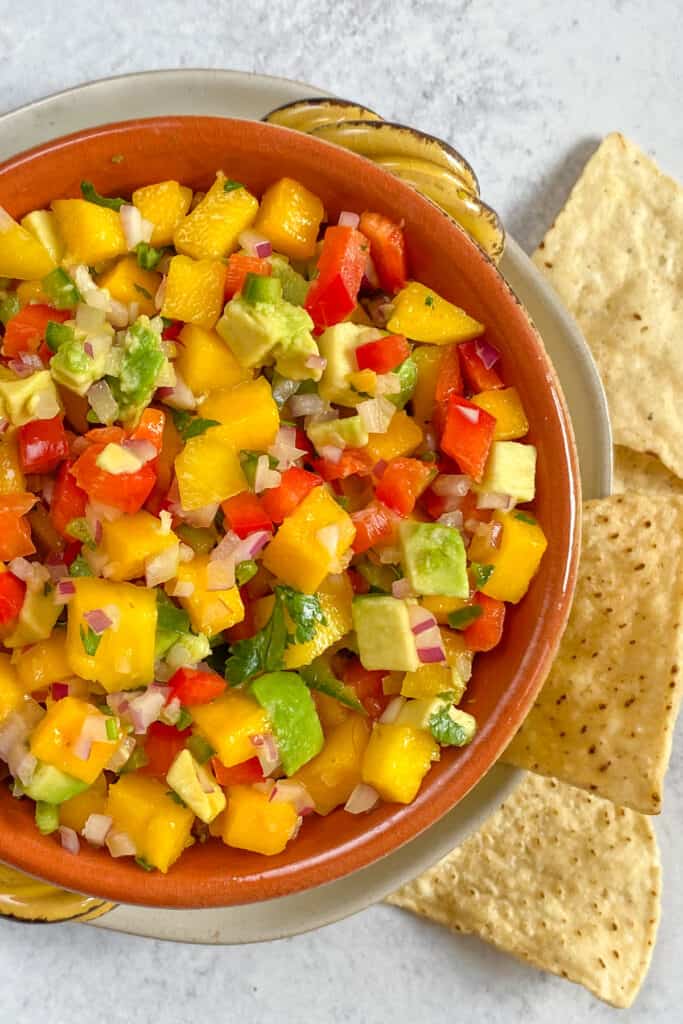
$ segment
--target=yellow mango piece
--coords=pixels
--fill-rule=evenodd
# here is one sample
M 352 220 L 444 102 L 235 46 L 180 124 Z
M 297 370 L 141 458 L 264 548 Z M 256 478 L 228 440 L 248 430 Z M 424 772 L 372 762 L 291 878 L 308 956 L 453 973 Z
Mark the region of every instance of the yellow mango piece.
M 232 435 L 227 427 L 210 428 L 200 435 L 189 439 L 174 461 L 182 508 L 186 511 L 193 511 L 224 500 L 247 489 L 247 482 L 243 472 L 238 454 L 232 442 Z
M 219 171 L 213 184 L 204 197 L 174 231 L 173 242 L 177 251 L 199 260 L 207 258 L 221 259 L 237 248 L 239 234 L 253 223 L 259 208 L 258 200 L 244 187 L 226 190 L 225 186 L 228 182 L 223 172 Z
M 325 213 L 321 200 L 296 180 L 285 177 L 271 185 L 264 194 L 255 224 L 255 230 L 264 235 L 272 242 L 273 248 L 294 260 L 308 260 L 314 256 L 319 227 Z
M 270 801 L 267 794 L 254 789 L 249 786 L 233 786 L 228 789 L 228 805 L 224 815 L 222 838 L 225 845 L 266 855 L 272 855 L 282 852 L 297 828 L 298 816 L 293 803 Z
M 423 432 L 417 422 L 402 410 L 394 414 L 387 430 L 384 434 L 370 434 L 368 443 L 365 449 L 375 462 L 381 460 L 389 462 L 392 458 L 409 455 L 423 442 Z
M 168 785 L 156 779 L 131 773 L 120 777 L 109 789 L 105 813 L 113 819 L 113 831 L 126 833 L 136 846 L 137 855 L 165 874 L 186 847 L 192 844 L 191 830 L 195 815 L 191 810 L 176 803 L 168 794 Z
M 496 420 L 494 436 L 494 441 L 505 441 L 518 439 L 523 437 L 527 434 L 529 427 L 528 421 L 518 393 L 514 387 L 503 389 L 496 389 L 482 392 L 472 397 L 472 402 L 492 415 Z
M 55 268 L 55 262 L 45 247 L 28 231 L 7 214 L 0 206 L 0 276 L 22 280 L 31 280 L 44 277 Z
M 154 230 L 151 237 L 151 245 L 158 247 L 170 245 L 173 240 L 173 234 L 189 210 L 192 200 L 192 190 L 173 179 L 139 188 L 132 193 L 132 202 L 140 212 L 143 218 L 154 224 Z
M 518 603 L 525 594 L 533 577 L 537 571 L 547 546 L 547 540 L 541 527 L 529 514 L 520 510 L 505 512 L 498 510 L 493 515 L 494 520 L 501 523 L 503 528 L 499 548 L 491 549 L 487 557 L 488 563 L 494 565 L 494 571 L 481 591 L 489 596 L 507 602 Z
M 42 280 L 23 281 L 16 287 L 16 294 L 22 308 L 31 303 L 44 303 L 49 304 L 49 299 L 43 288 Z
M 171 258 L 166 284 L 164 302 L 161 312 L 162 317 L 189 322 L 208 329 L 213 328 L 223 310 L 225 281 L 227 269 L 224 263 L 210 259 L 194 260 L 180 254 Z
M 178 354 L 174 362 L 174 367 L 195 396 L 205 395 L 217 389 L 232 388 L 252 375 L 239 364 L 229 348 L 216 332 L 191 324 L 186 324 L 179 336 Z
M 81 199 L 62 199 L 53 201 L 52 206 L 59 233 L 65 244 L 64 261 L 68 264 L 81 264 L 93 265 L 126 253 L 128 249 L 118 212 Z M 34 277 L 42 276 L 36 273 Z
M 52 703 L 30 736 L 30 750 L 35 757 L 90 785 L 104 769 L 116 749 L 118 741 L 111 740 L 93 742 L 87 759 L 83 759 L 74 752 L 73 748 L 81 733 L 86 718 L 92 718 L 102 723 L 106 723 L 106 716 L 89 703 L 74 697 L 69 696 Z
M 73 674 L 67 658 L 66 649 L 66 630 L 60 628 L 54 630 L 48 638 L 22 649 L 18 649 L 13 653 L 12 660 L 20 684 L 25 692 L 30 693 L 48 686 L 54 682 L 66 680 Z
M 400 692 L 402 696 L 420 699 L 434 697 L 441 693 L 454 691 L 456 703 L 460 700 L 465 687 L 457 673 L 451 666 L 440 664 L 429 664 L 422 666 L 413 672 L 406 673 L 401 684 Z
M 174 532 L 163 533 L 160 519 L 143 510 L 136 513 L 123 516 L 116 520 L 103 522 L 101 547 L 108 560 L 104 573 L 106 577 L 117 582 L 139 578 L 145 575 L 145 561 L 180 543 Z
M 376 723 L 364 755 L 362 767 L 362 780 L 375 789 L 385 801 L 409 804 L 415 799 L 423 779 L 433 762 L 439 759 L 439 745 L 428 732 L 408 726 L 386 725 Z
M 232 691 L 207 704 L 193 706 L 189 708 L 197 731 L 203 736 L 214 749 L 218 758 L 225 767 L 231 767 L 255 756 L 255 748 L 249 737 L 268 731 L 268 718 L 266 712 L 254 699 L 244 692 Z
M 155 637 L 157 618 L 156 598 L 154 591 L 130 584 L 83 577 L 74 580 L 76 592 L 68 605 L 67 638 L 67 657 L 73 673 L 85 679 L 98 681 L 108 692 L 145 686 L 154 681 Z M 83 644 L 81 629 L 87 631 L 84 613 L 101 608 L 114 620 L 113 625 L 102 634 L 95 655 L 88 654 Z
M 340 561 L 352 544 L 355 534 L 353 523 L 347 512 L 341 508 L 325 487 L 320 486 L 311 491 L 291 516 L 287 517 L 265 550 L 263 561 L 264 566 L 283 582 L 307 593 L 313 593 L 318 590 L 326 576 L 340 571 L 341 565 Z
M 20 706 L 24 699 L 24 693 L 15 668 L 12 664 L 9 655 L 0 653 L 0 724 L 13 711 Z
M 59 805 L 59 813 L 60 825 L 71 828 L 80 834 L 91 814 L 106 814 L 107 784 L 104 774 L 100 774 L 91 786 L 86 790 Z
M 354 713 L 328 733 L 323 750 L 295 774 L 293 780 L 303 783 L 313 800 L 317 813 L 327 815 L 336 807 L 345 803 L 353 790 L 361 781 L 363 760 L 370 735 L 370 724 L 368 719 Z
M 19 456 L 16 430 L 10 429 L 4 435 L 0 435 L 0 495 L 26 491 L 25 480 Z
M 161 283 L 162 275 L 154 271 L 145 270 L 139 266 L 136 256 L 128 255 L 119 260 L 110 268 L 97 278 L 97 285 L 108 290 L 112 298 L 127 305 L 133 302 L 137 303 L 139 313 L 152 317 L 156 315 L 157 310 L 154 301 L 154 297 Z
M 431 289 L 418 282 L 410 282 L 395 296 L 393 313 L 387 325 L 390 332 L 404 335 L 412 340 L 440 345 L 469 340 L 480 336 L 485 330 L 485 326 L 469 316 L 465 311 L 444 299 Z
M 323 730 L 326 735 L 333 729 L 349 718 L 352 713 L 351 710 L 332 697 L 320 692 L 313 692 L 312 694 L 316 708 Z
M 21 226 L 27 230 L 46 249 L 54 263 L 58 264 L 62 261 L 64 254 L 64 244 L 57 228 L 56 218 L 50 210 L 37 210 L 26 215 L 21 221 Z
M 279 428 L 279 410 L 272 396 L 272 390 L 266 378 L 261 376 L 255 380 L 243 382 L 232 388 L 222 389 L 213 392 L 199 405 L 199 415 L 205 418 L 218 420 L 225 428 L 225 433 L 234 449 L 239 450 L 265 451 L 273 442 Z
M 221 590 L 209 590 L 207 572 L 210 559 L 208 555 L 196 555 L 191 561 L 179 565 L 176 580 L 181 583 L 190 583 L 194 587 L 192 594 L 178 599 L 189 615 L 192 627 L 195 632 L 202 633 L 210 637 L 244 620 L 244 607 L 237 587 Z M 167 585 L 168 592 L 173 592 L 176 582 Z
M 448 617 L 451 613 L 460 609 L 467 603 L 464 599 L 447 596 L 441 596 L 423 595 L 420 600 L 421 605 L 434 615 L 439 624 L 448 624 Z
M 434 411 L 436 387 L 443 355 L 443 351 L 440 347 L 428 345 L 422 345 L 414 348 L 412 357 L 417 365 L 417 380 L 412 399 L 413 417 L 422 427 L 428 427 L 431 423 Z

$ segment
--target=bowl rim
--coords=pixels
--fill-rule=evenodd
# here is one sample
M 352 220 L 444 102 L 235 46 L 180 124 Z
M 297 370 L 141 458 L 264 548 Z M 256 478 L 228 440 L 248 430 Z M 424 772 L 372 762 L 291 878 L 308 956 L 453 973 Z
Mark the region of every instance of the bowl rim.
M 122 902 L 151 906 L 198 908 L 237 905 L 300 892 L 342 877 L 376 861 L 424 831 L 462 799 L 498 759 L 526 715 L 548 673 L 570 612 L 577 572 L 580 538 L 580 475 L 572 425 L 562 390 L 541 338 L 520 300 L 485 253 L 438 207 L 370 161 L 337 146 L 287 128 L 235 118 L 194 115 L 163 115 L 101 124 L 48 140 L 0 163 L 0 176 L 37 159 L 49 159 L 51 154 L 70 145 L 125 132 L 169 130 L 175 126 L 201 122 L 205 131 L 211 122 L 238 123 L 242 129 L 296 137 L 299 145 L 332 152 L 338 162 L 363 168 L 364 175 L 391 182 L 392 190 L 401 196 L 403 205 L 422 207 L 425 218 L 439 217 L 441 230 L 457 231 L 490 277 L 489 286 L 500 293 L 496 301 L 511 304 L 521 315 L 554 402 L 567 471 L 568 497 L 564 569 L 557 590 L 557 599 L 548 613 L 555 627 L 526 675 L 523 693 L 517 693 L 517 713 L 494 723 L 479 743 L 486 742 L 485 770 L 463 773 L 467 779 L 455 798 L 446 795 L 446 785 L 434 794 L 429 808 L 420 802 L 399 807 L 381 824 L 352 840 L 289 865 L 250 875 L 174 885 L 173 875 L 141 875 L 139 884 L 113 882 L 103 873 L 86 872 L 88 881 L 85 890 L 78 859 L 54 850 L 50 857 L 40 836 L 35 842 L 26 839 L 18 852 L 7 829 L 0 831 L 0 858 L 20 869 L 70 889 Z

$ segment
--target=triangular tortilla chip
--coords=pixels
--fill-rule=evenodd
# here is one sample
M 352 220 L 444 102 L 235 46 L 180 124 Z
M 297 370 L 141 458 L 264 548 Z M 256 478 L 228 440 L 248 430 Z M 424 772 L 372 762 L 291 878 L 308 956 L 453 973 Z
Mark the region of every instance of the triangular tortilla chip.
M 683 481 L 669 471 L 657 457 L 650 454 L 638 452 L 621 446 L 614 447 L 613 493 L 629 492 L 683 495 Z

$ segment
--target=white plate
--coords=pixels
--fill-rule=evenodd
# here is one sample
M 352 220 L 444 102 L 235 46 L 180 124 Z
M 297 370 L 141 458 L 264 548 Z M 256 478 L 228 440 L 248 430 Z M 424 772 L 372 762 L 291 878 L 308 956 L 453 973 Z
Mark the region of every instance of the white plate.
M 426 869 L 458 844 L 496 810 L 520 778 L 522 773 L 497 764 L 468 796 L 429 830 L 382 860 L 347 877 L 307 892 L 241 907 L 200 910 L 160 910 L 121 905 L 92 925 L 162 939 L 219 944 L 245 943 L 289 936 L 320 927 L 366 908 Z M 324 94 L 323 90 L 302 83 L 239 72 L 208 70 L 180 70 L 136 74 L 99 81 L 54 95 L 0 117 L 0 160 L 53 138 L 98 124 L 147 116 L 193 114 L 258 119 L 275 107 L 291 101 Z M 539 330 L 559 376 L 572 417 L 579 455 L 584 498 L 599 497 L 611 492 L 611 437 L 605 395 L 590 353 L 580 331 L 543 278 L 517 244 L 508 238 L 500 270 L 524 303 Z

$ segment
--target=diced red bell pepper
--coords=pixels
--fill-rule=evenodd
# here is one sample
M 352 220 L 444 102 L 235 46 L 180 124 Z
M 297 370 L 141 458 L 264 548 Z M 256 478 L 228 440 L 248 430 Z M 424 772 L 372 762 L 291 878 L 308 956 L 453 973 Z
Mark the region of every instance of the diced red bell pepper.
M 90 429 L 84 436 L 85 441 L 91 444 L 96 444 L 104 446 L 110 443 L 120 443 L 126 439 L 126 433 L 123 428 L 116 426 L 108 426 Z
M 145 741 L 145 754 L 148 762 L 137 770 L 140 774 L 158 777 L 165 777 L 176 757 L 184 747 L 191 734 L 190 728 L 180 731 L 174 727 L 158 721 L 149 726 Z
M 327 227 L 318 264 L 318 274 L 309 289 L 304 307 L 311 317 L 318 332 L 345 319 L 355 308 L 367 260 L 369 245 L 367 238 L 360 232 L 350 227 L 338 226 Z
M 248 491 L 244 491 L 222 502 L 221 507 L 230 529 L 242 539 L 254 532 L 263 530 L 272 531 L 272 521 L 265 509 L 261 498 Z
M 382 289 L 392 295 L 399 291 L 405 286 L 407 277 L 407 263 L 404 234 L 400 226 L 381 214 L 373 212 L 363 212 L 358 229 L 369 239 L 372 258 Z
M 253 601 L 257 599 L 250 591 L 251 586 L 260 579 L 256 576 L 240 589 L 240 594 L 244 608 L 244 616 L 242 620 L 225 631 L 225 637 L 229 643 L 233 644 L 245 639 L 249 639 L 255 635 L 258 630 L 256 626 Z M 272 591 L 269 586 L 266 591 L 258 596 L 264 596 Z
M 164 411 L 149 407 L 143 412 L 138 424 L 129 436 L 131 440 L 143 440 L 151 442 L 156 449 L 157 453 L 160 453 L 162 449 L 165 421 L 166 417 Z
M 367 594 L 370 589 L 370 583 L 363 577 L 361 573 L 356 570 L 352 567 L 349 567 L 346 572 L 352 587 L 354 594 L 359 595 Z
M 388 508 L 380 502 L 373 502 L 365 508 L 351 514 L 351 518 L 354 524 L 356 532 L 352 547 L 355 553 L 363 553 L 379 543 L 390 541 L 394 535 L 395 531 L 394 517 Z
M 391 460 L 387 465 L 376 487 L 376 498 L 401 516 L 407 516 L 412 512 L 418 498 L 428 485 L 435 473 L 434 466 L 413 458 L 398 457 Z
M 481 481 L 495 431 L 496 419 L 487 412 L 466 399 L 456 395 L 452 395 L 449 402 L 445 425 L 441 439 L 441 449 L 455 459 L 462 471 L 470 476 L 477 482 Z
M 66 528 L 71 520 L 84 517 L 87 500 L 87 495 L 77 484 L 71 472 L 71 463 L 63 462 L 57 473 L 50 510 L 50 514 L 53 524 L 62 537 L 68 537 Z
M 23 493 L 0 495 L 0 561 L 9 561 L 13 558 L 26 556 L 35 552 L 35 547 L 32 540 L 30 523 L 25 517 L 26 513 L 30 510 L 37 500 L 34 494 Z
M 170 691 L 167 703 L 176 698 L 184 705 L 188 706 L 208 703 L 223 693 L 226 687 L 226 681 L 215 672 L 189 668 L 179 668 L 169 680 Z
M 38 352 L 45 337 L 46 328 L 49 321 L 62 323 L 73 315 L 70 310 L 59 310 L 49 305 L 43 304 L 28 304 L 7 322 L 2 345 L 2 355 L 11 358 L 23 352 L 32 353 Z
M 26 590 L 26 584 L 10 572 L 0 572 L 0 625 L 3 625 L 17 617 L 22 607 Z
M 263 781 L 264 777 L 261 765 L 257 757 L 252 758 L 228 768 L 216 757 L 211 757 L 211 766 L 217 782 L 222 786 L 240 785 Z
M 270 276 L 272 272 L 272 267 L 269 260 L 241 253 L 233 253 L 228 257 L 225 285 L 225 298 L 230 299 L 242 290 L 247 274 L 251 273 L 260 276 Z
M 357 697 L 370 717 L 377 718 L 381 715 L 392 698 L 391 695 L 384 694 L 382 682 L 388 672 L 381 670 L 370 671 L 364 668 L 359 659 L 352 659 L 345 666 L 342 674 L 344 683 L 352 687 L 356 692 Z
M 164 328 L 162 332 L 162 338 L 165 340 L 176 341 L 185 325 L 183 321 L 176 320 Z
M 296 448 L 307 453 L 309 457 L 314 455 L 314 448 L 310 440 L 305 432 L 301 427 L 296 427 L 296 438 L 295 442 Z M 304 461 L 308 462 L 310 458 L 306 458 Z
M 374 341 L 369 342 L 358 347 L 355 352 L 359 370 L 371 370 L 378 374 L 384 374 L 393 370 L 406 360 L 410 354 L 410 348 L 405 338 L 400 335 L 387 335 Z
M 62 560 L 67 567 L 70 567 L 71 565 L 81 552 L 82 548 L 82 542 L 72 540 L 65 544 L 62 553 Z
M 345 449 L 337 462 L 323 458 L 312 459 L 313 468 L 326 482 L 330 482 L 342 479 L 355 474 L 362 476 L 369 476 L 374 462 L 367 453 L 360 449 Z
M 482 614 L 461 632 L 468 649 L 475 652 L 483 652 L 491 650 L 499 643 L 503 633 L 505 613 L 505 604 L 501 601 L 490 597 L 477 591 L 472 598 L 471 604 L 482 608 Z
M 477 351 L 477 343 L 475 339 L 457 345 L 463 375 L 471 392 L 476 393 L 487 390 L 502 388 L 504 384 L 494 367 L 487 369 Z
M 262 502 L 266 513 L 274 523 L 282 523 L 285 518 L 292 514 L 307 495 L 317 486 L 322 484 L 322 479 L 318 474 L 293 466 L 283 472 L 281 476 L 281 483 L 275 488 L 266 490 L 262 496 Z
M 452 395 L 463 395 L 464 391 L 458 351 L 459 345 L 454 344 L 444 347 L 440 360 L 435 393 L 434 420 L 437 431 L 442 432 L 446 420 L 449 400 Z
M 152 463 L 145 463 L 136 473 L 112 474 L 97 466 L 97 458 L 107 445 L 99 443 L 89 445 L 72 467 L 72 472 L 79 487 L 83 489 L 90 499 L 118 508 L 127 513 L 134 513 L 140 510 L 154 487 L 156 476 Z
M 68 443 L 62 415 L 58 415 L 50 419 L 34 420 L 19 427 L 18 438 L 19 452 L 23 470 L 27 473 L 38 474 L 48 473 L 55 469 L 59 463 L 68 456 Z

